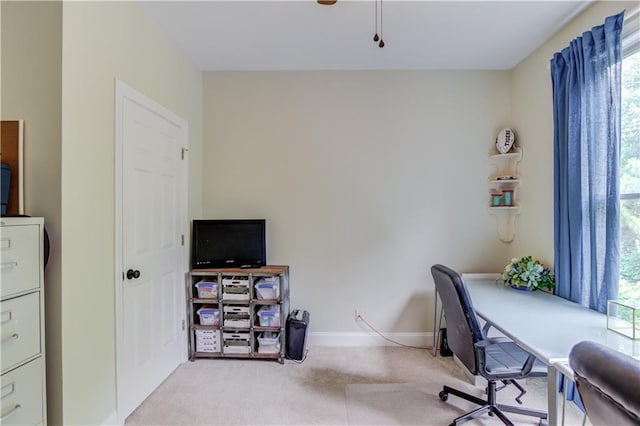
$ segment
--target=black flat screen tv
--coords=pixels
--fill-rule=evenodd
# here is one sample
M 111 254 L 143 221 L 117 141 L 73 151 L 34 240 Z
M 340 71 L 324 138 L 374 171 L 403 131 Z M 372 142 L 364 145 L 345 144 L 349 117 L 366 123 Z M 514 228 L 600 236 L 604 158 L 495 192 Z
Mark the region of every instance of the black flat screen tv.
M 260 267 L 266 265 L 266 228 L 264 219 L 221 219 L 219 220 L 194 220 L 192 225 L 192 269 L 247 267 Z

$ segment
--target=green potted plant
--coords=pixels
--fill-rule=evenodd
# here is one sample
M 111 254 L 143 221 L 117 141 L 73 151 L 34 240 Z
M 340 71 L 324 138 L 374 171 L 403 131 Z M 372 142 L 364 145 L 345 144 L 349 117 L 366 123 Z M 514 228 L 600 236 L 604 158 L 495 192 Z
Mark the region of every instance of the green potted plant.
M 505 284 L 517 289 L 532 291 L 540 289 L 544 289 L 548 291 L 553 291 L 555 284 L 555 278 L 553 272 L 539 261 L 531 256 L 525 256 L 519 259 L 514 258 L 506 266 L 502 274 L 502 278 Z

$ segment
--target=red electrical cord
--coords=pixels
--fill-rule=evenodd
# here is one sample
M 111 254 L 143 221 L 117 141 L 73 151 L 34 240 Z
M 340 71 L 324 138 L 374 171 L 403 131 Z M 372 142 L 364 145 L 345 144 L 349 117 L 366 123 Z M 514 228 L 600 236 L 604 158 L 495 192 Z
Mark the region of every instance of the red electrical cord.
M 358 314 L 356 318 L 363 322 L 365 324 L 372 330 L 381 337 L 386 340 L 390 342 L 400 346 L 409 348 L 429 350 L 433 349 L 433 347 L 431 346 L 417 346 L 407 345 L 396 341 L 385 336 L 363 318 L 361 314 Z

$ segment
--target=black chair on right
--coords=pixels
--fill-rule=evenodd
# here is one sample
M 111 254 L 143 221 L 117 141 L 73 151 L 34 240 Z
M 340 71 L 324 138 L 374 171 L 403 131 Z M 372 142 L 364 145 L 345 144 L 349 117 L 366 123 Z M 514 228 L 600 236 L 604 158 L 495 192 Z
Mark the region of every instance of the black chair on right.
M 506 416 L 505 412 L 537 417 L 543 425 L 543 419 L 547 419 L 547 412 L 500 404 L 496 400 L 496 381 L 506 381 L 536 376 L 546 376 L 547 370 L 546 366 L 511 340 L 504 338 L 487 338 L 481 330 L 467 290 L 459 274 L 446 266 L 436 264 L 431 267 L 431 271 L 437 291 L 440 297 L 446 321 L 448 345 L 454 354 L 472 374 L 484 377 L 488 382 L 486 400 L 477 397 L 445 385 L 439 395 L 441 401 L 446 401 L 451 394 L 480 405 L 477 409 L 455 419 L 451 425 L 458 425 L 486 413 L 497 416 L 505 425 L 514 425 Z
M 569 363 L 574 372 L 574 377 L 576 385 L 588 417 L 593 425 L 640 425 L 640 361 L 595 342 L 584 341 L 575 345 L 570 352 Z

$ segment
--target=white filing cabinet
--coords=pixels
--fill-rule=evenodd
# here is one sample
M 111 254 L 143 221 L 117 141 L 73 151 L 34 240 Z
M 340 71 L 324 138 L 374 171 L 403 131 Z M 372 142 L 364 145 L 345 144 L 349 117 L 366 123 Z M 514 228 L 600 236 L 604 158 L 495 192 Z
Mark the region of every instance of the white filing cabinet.
M 0 217 L 0 306 L 1 356 L 0 360 L 1 370 L 0 382 L 1 398 L 0 424 L 4 425 L 46 425 L 45 347 L 44 332 L 44 289 L 43 285 L 44 271 L 44 222 L 43 218 L 13 217 Z

